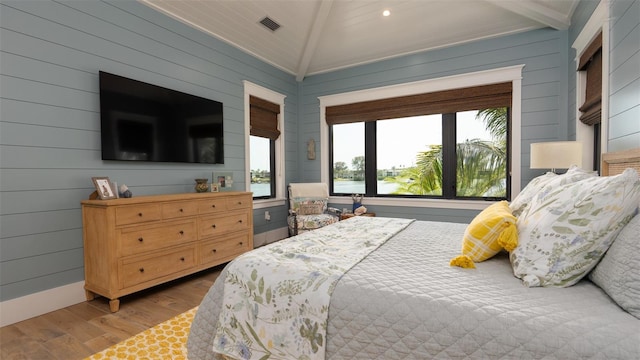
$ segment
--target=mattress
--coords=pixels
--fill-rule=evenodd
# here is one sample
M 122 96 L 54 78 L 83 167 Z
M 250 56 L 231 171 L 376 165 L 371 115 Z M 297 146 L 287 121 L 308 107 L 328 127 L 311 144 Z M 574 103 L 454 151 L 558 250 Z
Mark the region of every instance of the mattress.
M 598 287 L 586 279 L 569 288 L 526 288 L 513 275 L 507 254 L 501 254 L 487 261 L 476 264 L 477 269 L 465 269 L 449 266 L 449 260 L 459 253 L 465 224 L 416 221 L 372 252 L 339 279 L 331 296 L 326 334 L 326 359 L 511 359 L 515 358 L 548 359 L 640 359 L 640 321 L 620 308 Z M 223 280 L 227 273 L 225 269 L 204 298 L 192 325 L 188 343 L 189 359 L 216 359 L 212 344 L 223 294 Z

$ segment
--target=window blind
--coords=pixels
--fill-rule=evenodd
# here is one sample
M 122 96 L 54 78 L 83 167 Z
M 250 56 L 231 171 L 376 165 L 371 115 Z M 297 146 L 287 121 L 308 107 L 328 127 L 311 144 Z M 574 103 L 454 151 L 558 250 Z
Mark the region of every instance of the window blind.
M 585 102 L 578 108 L 582 112 L 580 119 L 584 124 L 591 125 L 597 124 L 601 122 L 601 113 L 602 73 L 602 33 L 600 33 L 587 48 L 582 55 L 579 62 L 578 71 L 586 71 L 586 89 Z
M 353 123 L 358 122 L 367 122 L 379 120 L 425 115 L 440 114 L 472 110 L 476 110 L 499 107 L 510 107 L 512 100 L 512 82 L 501 83 L 427 93 L 375 100 L 342 105 L 330 106 L 325 109 L 325 116 L 328 125 Z
M 278 114 L 280 113 L 280 109 L 279 105 L 254 96 L 250 96 L 250 135 L 267 138 L 275 140 L 279 137 L 280 133 L 278 126 Z

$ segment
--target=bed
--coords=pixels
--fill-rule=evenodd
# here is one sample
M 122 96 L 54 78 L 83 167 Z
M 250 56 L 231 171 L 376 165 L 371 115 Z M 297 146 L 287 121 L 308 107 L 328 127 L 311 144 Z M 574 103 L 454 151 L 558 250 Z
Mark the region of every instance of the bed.
M 526 258 L 526 248 L 539 252 L 541 248 L 521 236 L 518 248 L 524 257 L 513 259 L 517 251 L 500 250 L 485 260 L 476 258 L 472 269 L 449 265 L 453 258 L 460 254 L 462 239 L 467 239 L 471 225 L 387 218 L 357 217 L 262 247 L 240 257 L 227 265 L 200 305 L 191 328 L 187 346 L 189 359 L 253 358 L 258 359 L 449 359 L 454 358 L 529 359 L 640 359 L 640 249 L 638 208 L 640 188 L 635 171 L 624 169 L 640 167 L 640 149 L 605 155 L 603 172 L 614 178 L 627 177 L 626 182 L 609 185 L 600 176 L 558 186 L 559 177 L 553 177 L 554 185 L 535 192 L 540 199 L 529 200 L 532 207 L 538 200 L 548 205 L 550 196 L 575 195 L 577 184 L 590 184 L 599 194 L 589 193 L 588 199 L 620 197 L 615 206 L 593 212 L 600 222 L 611 208 L 625 212 L 607 226 L 608 242 L 595 245 L 588 253 L 594 259 L 578 279 L 570 273 L 561 283 L 539 276 L 539 284 L 526 283 L 526 276 L 516 275 L 516 264 L 533 264 L 540 259 Z M 542 220 L 521 214 L 503 227 L 516 226 L 519 234 L 527 234 L 526 224 L 518 223 L 522 219 Z M 583 220 L 571 226 L 589 226 Z M 274 256 L 282 257 L 276 266 Z M 300 291 L 305 285 L 311 293 Z M 257 263 L 268 267 L 255 269 Z M 574 265 L 562 271 L 576 270 Z M 534 206 L 529 212 L 540 213 Z

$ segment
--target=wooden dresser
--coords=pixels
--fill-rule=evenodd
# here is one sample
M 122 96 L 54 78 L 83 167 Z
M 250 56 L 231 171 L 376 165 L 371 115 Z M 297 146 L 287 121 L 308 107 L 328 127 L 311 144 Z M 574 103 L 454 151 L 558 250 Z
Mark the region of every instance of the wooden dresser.
M 145 196 L 107 200 L 82 200 L 85 277 L 85 288 L 87 300 L 91 300 L 98 294 L 109 299 L 111 312 L 119 310 L 119 297 L 138 291 L 208 268 L 224 263 L 253 248 L 253 223 L 252 192 L 222 192 L 218 193 L 197 193 Z

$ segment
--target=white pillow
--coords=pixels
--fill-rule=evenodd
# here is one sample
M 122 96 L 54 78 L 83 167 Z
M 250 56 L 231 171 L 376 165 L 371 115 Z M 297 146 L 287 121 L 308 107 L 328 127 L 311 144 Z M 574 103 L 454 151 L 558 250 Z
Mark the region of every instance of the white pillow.
M 519 245 L 509 254 L 515 276 L 522 279 L 525 286 L 545 286 L 566 287 L 575 284 L 594 267 L 607 250 L 617 234 L 632 217 L 640 200 L 640 183 L 637 173 L 632 169 L 627 169 L 620 175 L 608 177 L 592 177 L 544 191 L 533 198 L 525 216 L 518 218 L 517 225 L 519 236 Z
M 548 172 L 531 180 L 509 205 L 514 216 L 519 217 L 525 214 L 527 209 L 533 198 L 545 193 L 545 189 L 549 190 L 565 184 L 571 183 L 588 178 L 597 176 L 595 171 L 587 171 L 575 166 L 571 166 L 566 173 L 558 175 L 552 172 Z
M 601 261 L 594 269 L 589 276 L 592 281 L 600 287 L 622 308 L 640 320 L 640 215 L 636 215 L 621 231 Z

